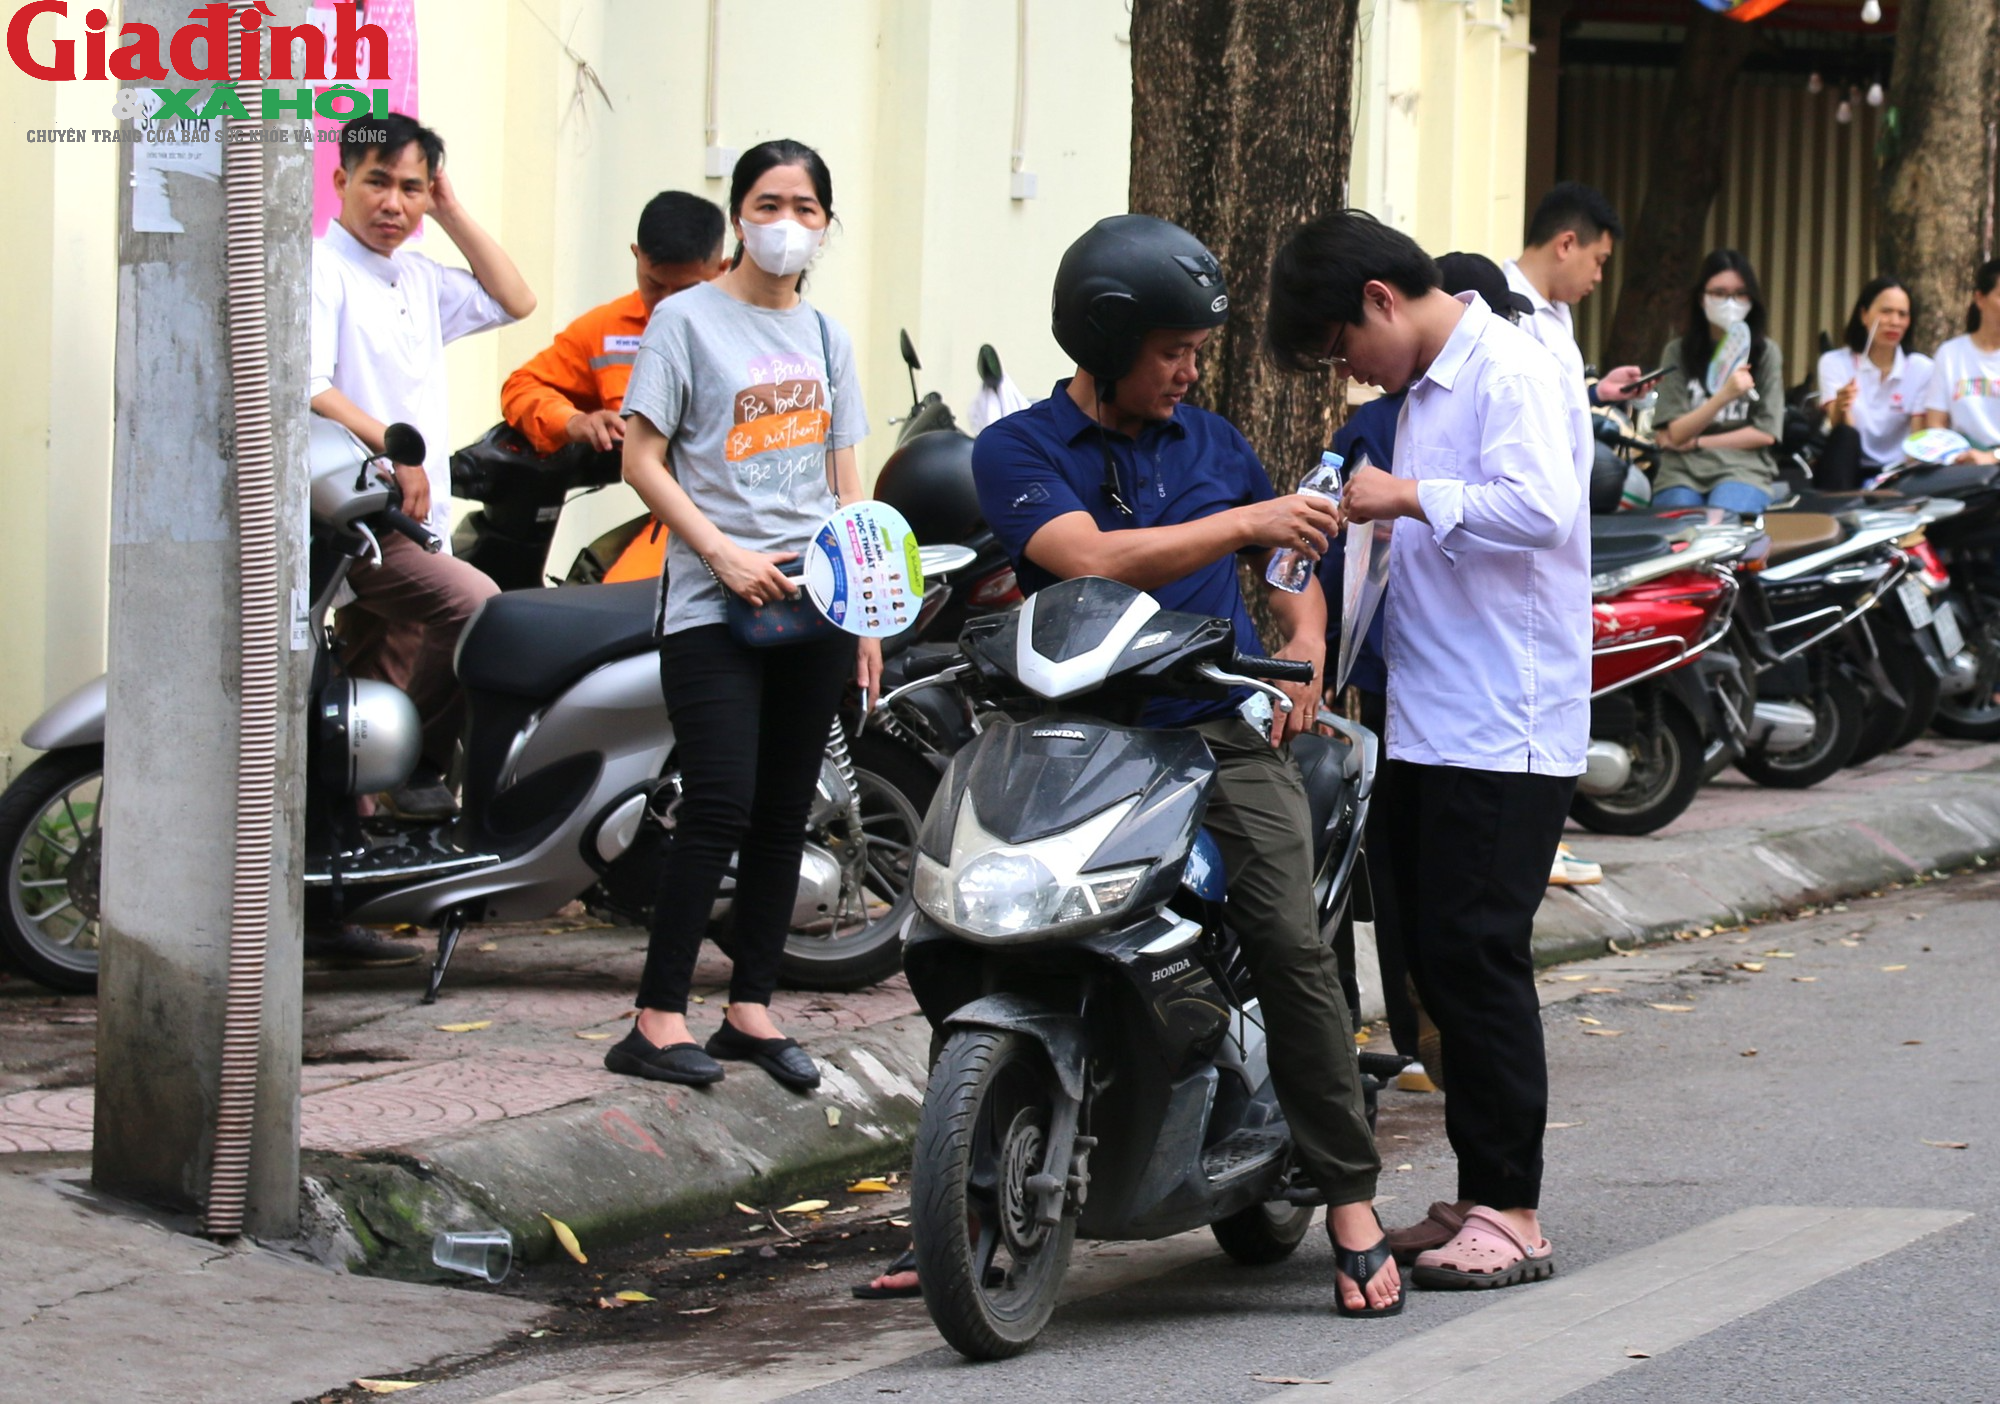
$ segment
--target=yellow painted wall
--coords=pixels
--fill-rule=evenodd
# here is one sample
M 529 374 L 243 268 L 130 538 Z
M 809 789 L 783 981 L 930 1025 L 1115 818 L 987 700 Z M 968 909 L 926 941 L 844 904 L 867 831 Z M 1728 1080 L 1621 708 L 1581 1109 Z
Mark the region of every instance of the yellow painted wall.
M 923 382 L 963 412 L 976 385 L 975 355 L 990 342 L 1025 393 L 1038 398 L 1069 368 L 1048 335 L 1048 291 L 1061 250 L 1094 219 L 1125 209 L 1129 152 L 1129 18 L 1124 0 L 1025 0 L 1028 34 L 1024 168 L 1038 179 L 1035 200 L 1010 199 L 1018 13 L 1014 0 L 716 0 L 717 142 L 733 151 L 782 135 L 818 146 L 832 168 L 839 225 L 811 278 L 809 296 L 855 336 L 872 433 L 863 466 L 880 466 L 909 397 L 896 338 L 907 327 L 924 360 Z M 522 266 L 541 303 L 523 324 L 449 349 L 453 439 L 468 441 L 496 420 L 499 382 L 573 316 L 630 288 L 629 244 L 644 200 L 668 187 L 725 199 L 727 181 L 703 175 L 709 0 L 417 0 L 421 118 L 443 134 L 458 194 Z M 10 336 L 0 343 L 0 368 L 18 415 L 0 476 L 13 521 L 43 524 L 0 551 L 0 746 L 19 763 L 18 731 L 49 701 L 102 667 L 115 263 L 115 146 L 29 146 L 22 132 L 39 125 L 109 126 L 111 85 L 38 83 L 0 64 L 0 176 L 16 197 L 0 208 L 0 249 L 10 271 Z M 1498 0 L 1477 0 L 1476 14 L 1439 0 L 1371 0 L 1363 20 L 1354 193 L 1437 251 L 1463 246 L 1505 256 L 1518 248 L 1527 56 L 1506 46 L 1526 32 L 1518 17 L 1505 35 L 1473 26 Z M 636 507 L 622 487 L 599 495 L 557 541 L 557 559 Z M 420 246 L 434 258 L 459 261 L 435 229 Z M 609 103 L 579 73 L 580 62 L 602 81 Z

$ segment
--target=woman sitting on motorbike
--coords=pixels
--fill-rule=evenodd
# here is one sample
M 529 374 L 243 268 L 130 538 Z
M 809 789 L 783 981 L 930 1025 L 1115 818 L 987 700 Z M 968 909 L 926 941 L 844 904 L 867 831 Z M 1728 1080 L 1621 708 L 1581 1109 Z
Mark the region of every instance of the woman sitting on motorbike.
M 1872 278 L 1860 291 L 1845 328 L 1843 346 L 1827 351 L 1818 362 L 1818 395 L 1829 425 L 1828 446 L 1813 476 L 1817 486 L 1832 491 L 1848 491 L 1904 461 L 1902 445 L 1912 430 L 1922 426 L 1931 391 L 1932 359 L 1902 346 L 1912 324 L 1912 302 L 1908 288 L 1893 276 Z
M 806 823 L 831 723 L 850 675 L 872 693 L 882 667 L 879 641 L 839 634 L 771 647 L 747 648 L 727 626 L 726 591 L 759 606 L 797 593 L 779 565 L 797 558 L 830 512 L 863 496 L 852 446 L 868 431 L 848 333 L 803 300 L 799 286 L 833 216 L 832 178 L 818 153 L 795 141 L 770 141 L 747 150 L 734 167 L 728 211 L 738 244 L 727 272 L 659 304 L 642 339 L 624 401 L 623 475 L 670 532 L 660 626 L 661 683 L 675 732 L 683 789 L 673 841 L 667 846 L 634 1029 L 604 1060 L 612 1072 L 702 1086 L 724 1076 L 718 1058 L 752 1061 L 789 1088 L 808 1090 L 821 1080 L 813 1060 L 774 1025 L 768 1008 L 796 898 Z M 738 855 L 733 904 L 735 962 L 724 1024 L 702 1048 L 692 1040 L 685 1017 L 695 963 L 731 853 Z
M 1723 248 L 1707 255 L 1690 296 L 1685 334 L 1669 343 L 1662 354 L 1663 375 L 1655 421 L 1659 451 L 1653 503 L 1656 508 L 1708 505 L 1744 515 L 1758 515 L 1768 506 L 1776 469 L 1771 451 L 1782 431 L 1783 373 L 1781 349 L 1766 336 L 1767 312 L 1753 268 L 1744 254 Z M 1747 352 L 1726 355 L 1737 325 L 1748 324 Z
M 2000 258 L 1984 263 L 1976 272 L 1974 296 L 1967 314 L 1967 334 L 1948 340 L 1939 347 L 1929 386 L 1927 426 L 1949 428 L 1964 436 L 1974 447 L 1959 461 L 1992 464 L 2000 461 Z

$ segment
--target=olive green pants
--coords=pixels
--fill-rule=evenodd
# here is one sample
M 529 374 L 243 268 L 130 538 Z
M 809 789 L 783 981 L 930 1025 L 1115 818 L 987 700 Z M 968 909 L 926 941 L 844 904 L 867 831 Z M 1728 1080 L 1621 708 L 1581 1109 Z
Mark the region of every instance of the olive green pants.
M 1375 1195 L 1380 1162 L 1365 1113 L 1353 1033 L 1334 949 L 1319 930 L 1312 894 L 1312 828 L 1303 781 L 1288 752 L 1273 748 L 1254 726 L 1234 714 L 1196 725 L 1218 763 L 1217 785 L 1204 820 L 1223 854 L 1227 876 L 1227 916 L 1248 963 L 1265 1028 L 1273 1083 L 1292 1135 L 1297 1160 L 1331 1205 L 1370 1201 Z

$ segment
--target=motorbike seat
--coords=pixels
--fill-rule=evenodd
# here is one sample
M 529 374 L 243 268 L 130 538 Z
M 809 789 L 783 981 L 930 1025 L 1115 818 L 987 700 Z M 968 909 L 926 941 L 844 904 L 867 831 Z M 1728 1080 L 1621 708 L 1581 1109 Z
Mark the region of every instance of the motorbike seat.
M 1809 488 L 1800 491 L 1786 506 L 1786 510 L 1817 514 L 1836 514 L 1849 513 L 1873 507 L 1902 505 L 1903 499 L 1900 493 L 1870 490 L 1827 492 Z
M 1315 872 L 1324 862 L 1340 812 L 1344 790 L 1350 782 L 1359 778 L 1360 760 L 1355 748 L 1342 737 L 1306 732 L 1294 737 L 1289 747 L 1302 776 L 1309 805 Z
M 1594 571 L 1603 571 L 1668 554 L 1675 542 L 1691 534 L 1691 530 L 1656 518 L 1634 515 L 1628 520 L 1622 517 L 1591 518 L 1591 566 Z
M 1843 539 L 1846 530 L 1835 517 L 1817 512 L 1783 511 L 1767 513 L 1763 520 L 1765 530 L 1771 542 L 1766 564 L 1776 566 L 1837 544 Z
M 615 584 L 506 591 L 489 599 L 466 625 L 458 651 L 457 674 L 465 688 L 542 699 L 550 698 L 576 679 L 609 661 L 652 649 L 658 585 L 650 580 Z
M 1967 498 L 1993 489 L 2000 480 L 2000 465 L 1966 463 L 1961 464 L 1928 465 L 1904 470 L 1882 489 L 1894 500 L 1909 497 L 1936 497 Z

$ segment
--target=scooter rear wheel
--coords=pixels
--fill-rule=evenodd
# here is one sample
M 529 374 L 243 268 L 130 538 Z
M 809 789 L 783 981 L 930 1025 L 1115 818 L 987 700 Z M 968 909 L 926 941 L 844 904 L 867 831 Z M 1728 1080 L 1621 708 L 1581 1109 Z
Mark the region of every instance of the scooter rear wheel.
M 1700 727 L 1679 703 L 1669 697 L 1658 699 L 1657 725 L 1631 743 L 1634 751 L 1631 779 L 1616 793 L 1599 796 L 1576 793 L 1569 813 L 1578 823 L 1595 832 L 1618 835 L 1641 835 L 1656 831 L 1680 816 L 1688 807 L 1703 780 L 1704 750 Z
M 1052 1313 L 1075 1235 L 1076 1218 L 1067 1210 L 1053 1226 L 1039 1223 L 1025 1180 L 1041 1171 L 1056 1104 L 1055 1076 L 1039 1046 L 1020 1034 L 980 1029 L 955 1031 L 948 1037 L 928 1082 L 913 1160 L 911 1222 L 925 1305 L 945 1340 L 967 1358 L 990 1360 L 1012 1357 L 1031 1345 Z
M 1977 670 L 1973 687 L 1965 693 L 1941 699 L 1931 726 L 1942 736 L 1981 742 L 2000 740 L 2000 598 L 1981 590 L 1975 616 L 1961 600 L 1957 615 L 1964 624 L 1964 632 L 1975 657 Z
M 1294 1205 L 1283 1200 L 1253 1205 L 1211 1225 L 1211 1230 L 1223 1251 L 1236 1262 L 1250 1266 L 1262 1266 L 1276 1263 L 1290 1256 L 1304 1239 L 1311 1226 L 1313 1211 L 1310 1206 Z
M 1815 786 L 1851 762 L 1864 724 L 1865 706 L 1860 688 L 1837 669 L 1829 667 L 1815 679 L 1817 690 L 1811 701 L 1815 719 L 1815 736 L 1807 745 L 1783 752 L 1758 751 L 1745 754 L 1737 759 L 1738 769 L 1751 780 L 1766 787 L 1794 789 Z

